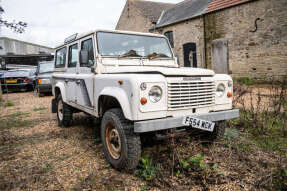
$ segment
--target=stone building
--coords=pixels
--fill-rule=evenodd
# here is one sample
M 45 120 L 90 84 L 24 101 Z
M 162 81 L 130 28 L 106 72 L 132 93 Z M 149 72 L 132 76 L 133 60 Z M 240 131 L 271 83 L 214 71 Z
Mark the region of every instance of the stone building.
M 20 67 L 25 66 L 35 66 L 37 65 L 39 61 L 49 61 L 53 59 L 53 55 L 52 54 L 54 50 L 53 48 L 31 43 L 5 37 L 0 37 L 0 60 L 1 62 L 0 69 L 5 69 L 12 68 L 20 66 Z
M 155 32 L 164 34 L 169 38 L 174 50 L 176 56 L 178 56 L 181 65 L 186 66 L 208 68 L 212 68 L 218 73 L 227 73 L 231 74 L 235 77 L 243 77 L 243 76 L 261 79 L 275 78 L 279 79 L 286 78 L 287 72 L 287 0 L 281 0 L 186 0 L 176 4 L 169 4 L 168 8 L 164 8 L 156 22 L 152 22 L 147 25 L 137 21 L 147 20 L 149 18 L 144 14 L 136 14 L 137 10 L 131 6 L 127 10 L 127 6 L 133 4 L 140 2 L 146 5 L 154 2 L 139 0 L 127 0 L 126 6 L 118 22 L 116 29 L 121 30 L 128 30 L 144 32 Z M 129 17 L 126 16 L 128 11 Z

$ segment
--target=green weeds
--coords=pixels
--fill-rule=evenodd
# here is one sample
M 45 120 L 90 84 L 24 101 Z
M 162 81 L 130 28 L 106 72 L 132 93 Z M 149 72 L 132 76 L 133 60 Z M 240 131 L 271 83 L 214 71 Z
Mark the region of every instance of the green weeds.
M 34 108 L 33 111 L 37 112 L 38 111 L 42 111 L 48 109 L 45 107 L 41 107 L 37 108 Z
M 144 180 L 149 181 L 150 181 L 156 178 L 157 176 L 157 172 L 160 168 L 159 165 L 154 165 L 152 161 L 152 158 L 148 157 L 142 157 L 140 161 L 140 165 L 138 170 L 137 171 L 137 172 Z
M 241 85 L 247 85 L 248 86 L 256 84 L 255 83 L 253 80 L 247 77 L 239 77 L 234 80 L 239 83 Z

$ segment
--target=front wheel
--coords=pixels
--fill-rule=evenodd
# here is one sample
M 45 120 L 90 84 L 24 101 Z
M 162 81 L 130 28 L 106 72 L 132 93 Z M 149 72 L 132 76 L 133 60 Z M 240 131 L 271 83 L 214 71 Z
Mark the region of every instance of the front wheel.
M 217 122 L 216 123 L 214 129 L 214 131 L 213 132 L 209 134 L 209 138 L 214 141 L 216 141 L 222 139 L 224 137 L 226 125 L 226 121 L 219 121 Z
M 70 106 L 63 102 L 62 97 L 60 94 L 57 98 L 57 114 L 58 126 L 61 127 L 68 127 L 70 124 L 72 120 L 72 110 Z
M 104 115 L 102 119 L 101 128 L 101 138 L 103 146 L 104 153 L 109 163 L 115 168 L 119 170 L 124 170 L 122 169 L 130 170 L 136 168 L 140 159 L 141 155 L 141 143 L 139 135 L 135 134 L 133 131 L 133 124 L 125 118 L 123 113 L 121 109 L 109 109 Z

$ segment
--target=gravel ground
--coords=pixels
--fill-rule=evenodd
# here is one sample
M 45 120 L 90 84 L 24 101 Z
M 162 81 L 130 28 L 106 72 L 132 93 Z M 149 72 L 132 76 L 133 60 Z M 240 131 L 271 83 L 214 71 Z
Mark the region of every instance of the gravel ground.
M 172 176 L 170 174 L 158 181 L 158 184 L 151 183 L 144 180 L 134 172 L 129 173 L 119 172 L 110 167 L 106 160 L 102 151 L 102 146 L 97 130 L 99 125 L 94 125 L 90 122 L 90 118 L 83 114 L 76 114 L 71 128 L 59 128 L 57 125 L 56 115 L 51 113 L 50 104 L 52 96 L 38 97 L 33 93 L 13 93 L 8 95 L 8 100 L 14 104 L 8 107 L 0 106 L 0 151 L 0 190 L 257 190 L 256 183 L 261 177 L 269 172 L 269 164 L 275 163 L 279 160 L 277 156 L 272 153 L 267 153 L 260 150 L 252 149 L 252 154 L 244 152 L 239 152 L 233 149 L 225 143 L 220 143 L 209 145 L 201 144 L 197 141 L 193 141 L 188 138 L 183 138 L 176 141 L 179 153 L 187 154 L 194 153 L 204 153 L 206 164 L 218 163 L 222 172 L 221 175 L 216 175 L 205 184 L 197 183 L 196 176 L 184 176 L 179 174 Z M 154 157 L 154 161 L 167 170 L 163 172 L 169 172 L 169 165 L 172 158 L 168 140 L 164 141 L 152 146 L 145 146 L 145 152 Z M 7 95 L 3 95 L 5 100 Z

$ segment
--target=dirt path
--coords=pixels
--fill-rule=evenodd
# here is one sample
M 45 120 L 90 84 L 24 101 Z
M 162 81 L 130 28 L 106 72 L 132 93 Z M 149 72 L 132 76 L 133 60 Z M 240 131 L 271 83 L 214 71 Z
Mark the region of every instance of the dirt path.
M 95 130 L 97 126 L 91 124 L 88 117 L 82 114 L 76 114 L 71 128 L 58 128 L 55 114 L 51 114 L 50 107 L 51 96 L 39 98 L 32 93 L 15 93 L 9 95 L 9 100 L 13 106 L 7 107 L 0 106 L 0 190 L 124 190 L 246 190 L 257 190 L 256 183 L 261 181 L 262 176 L 269 173 L 269 165 L 279 160 L 277 156 L 271 153 L 266 153 L 253 148 L 240 150 L 240 142 L 236 143 L 239 147 L 232 146 L 231 142 L 225 142 L 213 144 L 202 144 L 197 140 L 192 140 L 188 138 L 182 138 L 176 141 L 178 151 L 182 157 L 198 153 L 204 154 L 206 164 L 210 165 L 215 163 L 219 165 L 218 170 L 204 183 L 196 172 L 189 172 L 189 176 L 178 174 L 170 175 L 170 168 L 172 157 L 169 142 L 164 141 L 152 146 L 145 146 L 143 155 L 153 156 L 153 161 L 161 167 L 160 175 L 155 182 L 144 181 L 136 172 L 126 173 L 116 171 L 106 162 L 98 134 Z

